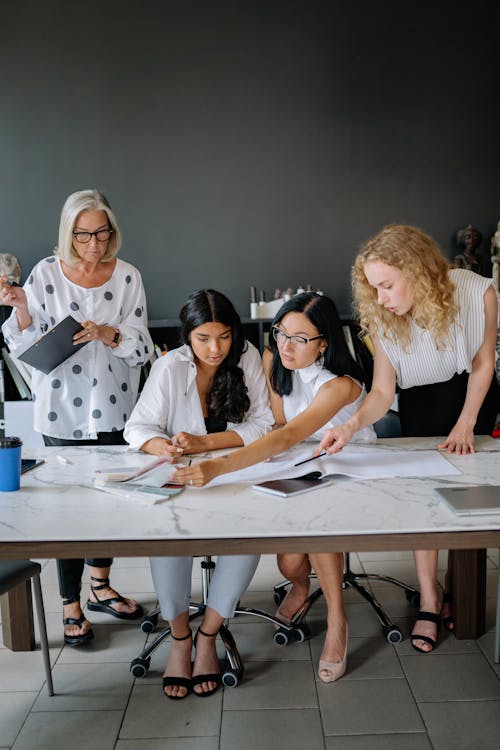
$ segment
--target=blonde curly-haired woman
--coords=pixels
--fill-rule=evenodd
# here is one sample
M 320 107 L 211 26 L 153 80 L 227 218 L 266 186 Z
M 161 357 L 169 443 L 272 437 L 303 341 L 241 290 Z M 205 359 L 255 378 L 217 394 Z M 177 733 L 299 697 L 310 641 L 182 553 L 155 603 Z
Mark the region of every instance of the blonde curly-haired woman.
M 466 454 L 474 451 L 474 434 L 491 434 L 498 409 L 498 388 L 494 374 L 497 321 L 497 301 L 493 280 L 464 269 L 453 268 L 432 238 L 416 227 L 404 225 L 388 225 L 368 241 L 357 256 L 353 269 L 353 289 L 361 325 L 370 332 L 375 348 L 374 373 L 372 389 L 358 411 L 344 424 L 329 430 L 325 435 L 320 448 L 334 454 L 345 445 L 360 428 L 374 422 L 386 413 L 394 398 L 396 383 L 399 387 L 399 410 L 402 434 L 406 436 L 448 436 L 436 447 L 450 453 Z M 437 588 L 437 551 L 419 550 L 414 553 L 420 589 L 420 611 L 411 637 L 413 648 L 424 653 L 435 649 L 441 621 L 441 604 Z M 443 596 L 443 621 L 448 630 L 453 630 L 450 593 Z

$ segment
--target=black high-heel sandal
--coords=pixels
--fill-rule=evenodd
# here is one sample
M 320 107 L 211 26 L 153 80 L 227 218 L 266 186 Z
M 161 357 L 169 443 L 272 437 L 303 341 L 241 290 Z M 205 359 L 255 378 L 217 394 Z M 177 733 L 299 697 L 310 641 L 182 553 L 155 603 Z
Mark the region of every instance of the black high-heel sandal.
M 190 678 L 171 676 L 163 676 L 162 686 L 163 692 L 166 698 L 174 700 L 182 700 L 188 696 L 192 689 L 192 681 Z M 165 692 L 164 688 L 168 686 L 175 686 L 187 688 L 186 694 L 181 696 L 177 695 L 170 695 Z M 172 632 L 170 634 L 172 639 L 176 641 L 183 641 L 193 637 L 190 629 L 187 635 L 180 637 L 175 637 Z
M 192 677 L 193 693 L 199 697 L 208 697 L 217 691 L 221 684 L 221 673 L 213 673 L 211 674 L 203 674 Z M 205 682 L 215 682 L 216 686 L 212 689 L 208 691 L 200 692 L 195 691 L 194 687 Z M 218 631 L 214 633 L 207 633 L 199 627 L 195 636 L 194 645 L 196 647 L 197 638 L 199 634 L 208 638 L 216 638 Z
M 437 637 L 435 640 L 428 636 L 424 635 L 420 635 L 416 633 L 412 633 L 410 637 L 412 647 L 417 651 L 421 653 L 431 653 L 436 648 L 437 642 Z M 435 613 L 424 611 L 420 611 L 417 616 L 416 621 L 420 620 L 433 622 L 436 626 L 437 630 L 436 636 L 439 635 L 441 626 L 441 613 Z M 414 641 L 420 640 L 431 645 L 431 649 L 427 651 L 415 645 Z
M 445 628 L 450 632 L 454 632 L 454 627 L 455 623 L 453 614 L 446 615 L 448 616 L 443 616 L 442 621 Z M 453 604 L 453 596 L 451 592 L 444 592 L 443 594 L 442 601 L 443 605 L 446 604 Z
M 114 603 L 127 603 L 125 599 L 119 594 L 115 597 L 111 597 L 107 599 L 100 600 L 95 592 L 109 587 L 109 577 L 102 579 L 91 576 L 91 581 L 97 582 L 101 585 L 95 586 L 91 583 L 90 587 L 98 602 L 92 602 L 89 598 L 87 602 L 87 609 L 93 611 L 102 612 L 123 620 L 136 620 L 143 616 L 143 609 L 141 605 L 137 604 L 137 609 L 131 613 L 116 611 L 111 605 Z
M 91 627 L 87 632 L 80 635 L 68 635 L 64 632 L 64 644 L 76 647 L 87 643 L 95 637 Z M 76 625 L 81 628 L 86 619 L 82 612 L 79 618 L 63 618 L 63 626 L 70 625 Z M 70 598 L 68 599 L 63 599 L 63 607 L 80 601 L 76 598 Z

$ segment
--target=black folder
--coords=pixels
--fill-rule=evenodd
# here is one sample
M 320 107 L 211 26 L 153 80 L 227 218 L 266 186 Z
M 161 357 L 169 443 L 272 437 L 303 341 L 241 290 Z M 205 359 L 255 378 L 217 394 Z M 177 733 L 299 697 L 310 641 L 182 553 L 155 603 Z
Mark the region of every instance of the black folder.
M 74 354 L 89 342 L 85 341 L 76 345 L 73 344 L 73 335 L 82 330 L 82 325 L 71 316 L 68 316 L 60 322 L 42 336 L 30 347 L 17 358 L 46 374 L 50 373 L 55 368 Z

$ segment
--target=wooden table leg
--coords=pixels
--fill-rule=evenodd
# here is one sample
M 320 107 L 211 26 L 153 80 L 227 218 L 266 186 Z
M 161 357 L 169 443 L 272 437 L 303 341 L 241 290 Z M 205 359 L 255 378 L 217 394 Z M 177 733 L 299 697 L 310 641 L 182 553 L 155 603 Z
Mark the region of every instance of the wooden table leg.
M 32 581 L 28 580 L 0 597 L 2 619 L 3 641 L 5 646 L 13 651 L 32 651 L 35 647 L 35 642 L 31 586 Z
M 453 550 L 453 610 L 455 621 L 455 634 L 458 639 L 476 639 L 485 633 L 486 578 L 486 549 L 479 550 Z

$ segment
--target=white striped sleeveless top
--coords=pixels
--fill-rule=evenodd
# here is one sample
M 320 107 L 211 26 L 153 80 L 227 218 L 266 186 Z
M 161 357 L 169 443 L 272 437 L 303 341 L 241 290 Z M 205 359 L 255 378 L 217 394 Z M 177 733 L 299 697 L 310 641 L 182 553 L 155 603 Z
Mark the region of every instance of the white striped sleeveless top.
M 411 327 L 411 341 L 407 351 L 403 351 L 400 345 L 384 337 L 380 337 L 380 342 L 396 372 L 397 382 L 401 389 L 447 381 L 458 373 L 471 372 L 472 360 L 483 342 L 485 325 L 484 296 L 488 288 L 495 285 L 493 279 L 484 277 L 465 269 L 451 269 L 448 276 L 455 286 L 455 300 L 459 309 L 457 320 L 452 326 L 449 339 L 445 347 L 438 350 L 429 331 L 421 328 L 412 320 Z

